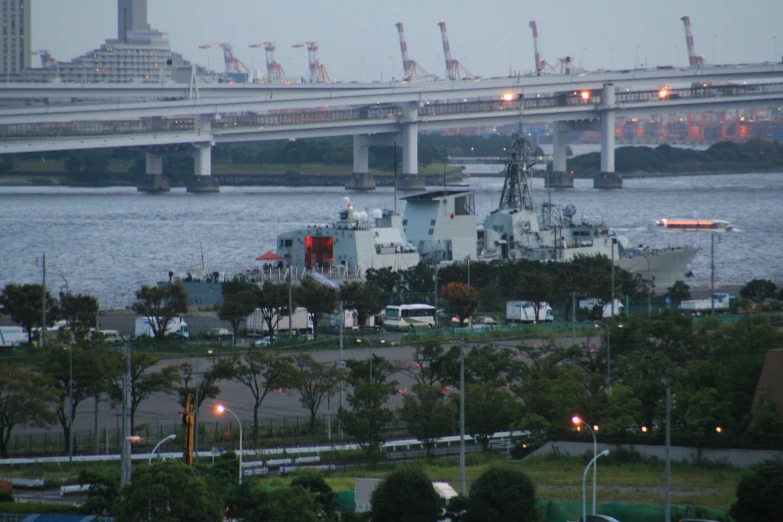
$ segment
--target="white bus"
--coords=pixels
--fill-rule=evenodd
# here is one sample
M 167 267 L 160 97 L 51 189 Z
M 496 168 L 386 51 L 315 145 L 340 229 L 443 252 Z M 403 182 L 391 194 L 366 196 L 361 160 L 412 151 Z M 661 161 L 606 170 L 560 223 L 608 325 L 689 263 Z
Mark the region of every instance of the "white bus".
M 433 306 L 422 304 L 405 304 L 396 306 L 387 306 L 384 312 L 384 324 L 386 328 L 393 329 L 414 330 L 417 328 L 434 328 L 436 310 Z

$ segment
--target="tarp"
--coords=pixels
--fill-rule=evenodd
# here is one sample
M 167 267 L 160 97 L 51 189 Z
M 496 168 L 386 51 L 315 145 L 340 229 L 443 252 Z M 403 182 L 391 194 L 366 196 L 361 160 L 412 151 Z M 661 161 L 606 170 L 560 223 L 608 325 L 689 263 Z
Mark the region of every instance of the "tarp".
M 283 259 L 282 257 L 271 251 L 267 251 L 266 253 L 256 258 L 256 261 L 279 261 Z

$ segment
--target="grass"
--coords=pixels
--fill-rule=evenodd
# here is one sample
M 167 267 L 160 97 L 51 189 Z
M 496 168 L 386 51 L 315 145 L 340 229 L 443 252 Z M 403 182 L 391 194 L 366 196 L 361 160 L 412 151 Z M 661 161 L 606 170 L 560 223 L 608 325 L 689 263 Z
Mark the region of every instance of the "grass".
M 582 476 L 586 460 L 579 457 L 549 456 L 527 459 L 523 461 L 508 462 L 493 455 L 469 454 L 466 471 L 467 487 L 491 466 L 507 466 L 524 471 L 536 485 L 540 501 L 581 502 Z M 703 466 L 678 462 L 672 464 L 672 482 L 671 497 L 673 505 L 698 506 L 714 509 L 727 509 L 735 499 L 736 485 L 748 471 L 729 467 Z M 613 462 L 607 459 L 598 464 L 598 502 L 617 502 L 625 504 L 641 504 L 664 505 L 664 466 L 662 462 L 644 463 Z M 52 484 L 73 481 L 81 468 L 94 469 L 119 478 L 120 462 L 84 464 L 41 464 L 0 467 L 0 476 L 11 478 L 43 478 Z M 370 478 L 384 478 L 396 465 L 383 463 L 372 469 L 353 467 L 343 470 L 324 473 L 325 479 L 335 491 L 352 490 L 357 477 Z M 457 459 L 430 461 L 417 461 L 408 465 L 419 466 L 433 480 L 447 481 L 454 486 L 459 485 L 459 468 Z M 290 482 L 293 476 L 279 477 L 260 478 L 268 486 L 284 485 Z M 204 473 L 211 464 L 209 459 L 202 459 L 198 467 Z M 591 477 L 588 477 L 588 489 L 591 483 Z

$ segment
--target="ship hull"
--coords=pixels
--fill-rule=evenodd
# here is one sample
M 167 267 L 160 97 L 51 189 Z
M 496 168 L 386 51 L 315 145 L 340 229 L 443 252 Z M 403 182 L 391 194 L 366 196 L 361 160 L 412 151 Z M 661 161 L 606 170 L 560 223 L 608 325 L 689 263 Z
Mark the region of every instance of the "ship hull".
M 689 265 L 699 250 L 694 248 L 676 248 L 659 251 L 654 255 L 648 256 L 638 256 L 616 260 L 616 266 L 633 273 L 637 273 L 646 279 L 654 278 L 656 288 L 667 288 L 671 286 L 678 280 L 685 280 L 689 271 Z

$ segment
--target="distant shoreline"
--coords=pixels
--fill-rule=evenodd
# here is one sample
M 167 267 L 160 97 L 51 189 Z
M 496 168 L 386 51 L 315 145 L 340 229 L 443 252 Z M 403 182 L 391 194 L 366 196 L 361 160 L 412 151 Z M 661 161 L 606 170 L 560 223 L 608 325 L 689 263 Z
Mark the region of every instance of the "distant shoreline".
M 219 179 L 221 186 L 282 186 L 295 187 L 318 186 L 343 186 L 350 174 L 341 175 L 327 174 L 329 175 L 305 174 L 292 175 L 286 174 L 212 174 Z M 48 173 L 30 173 L 10 176 L 0 176 L 0 187 L 37 186 L 50 186 L 82 188 L 134 187 L 134 183 L 109 183 L 91 184 L 70 182 L 62 177 Z M 678 177 L 696 176 L 783 173 L 783 169 L 732 171 L 700 171 L 683 173 L 651 172 L 640 171 L 620 174 L 624 179 Z M 376 185 L 382 187 L 393 186 L 393 176 L 383 174 L 374 174 Z M 502 179 L 503 173 L 493 174 L 480 173 L 472 175 L 463 182 L 469 182 L 470 178 L 495 178 Z M 439 175 L 421 174 L 427 179 L 433 180 L 440 177 Z M 534 178 L 546 179 L 546 173 L 535 173 Z M 593 176 L 577 175 L 574 179 L 593 179 Z M 449 183 L 457 181 L 450 178 Z

